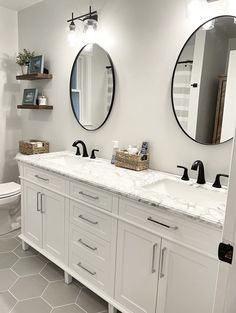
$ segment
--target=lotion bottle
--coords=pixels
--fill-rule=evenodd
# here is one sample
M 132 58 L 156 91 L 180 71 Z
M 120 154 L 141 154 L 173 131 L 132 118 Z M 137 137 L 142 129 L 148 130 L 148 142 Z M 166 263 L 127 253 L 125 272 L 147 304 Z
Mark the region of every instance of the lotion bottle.
M 113 150 L 112 155 L 111 164 L 115 164 L 116 156 L 116 152 L 120 151 L 119 150 L 119 142 L 117 141 L 113 141 Z

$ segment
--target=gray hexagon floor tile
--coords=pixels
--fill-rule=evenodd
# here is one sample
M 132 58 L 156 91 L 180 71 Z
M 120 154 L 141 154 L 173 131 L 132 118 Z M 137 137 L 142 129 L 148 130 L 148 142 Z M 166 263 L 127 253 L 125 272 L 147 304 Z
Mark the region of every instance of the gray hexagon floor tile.
M 37 274 L 42 270 L 45 265 L 45 261 L 44 263 L 38 256 L 32 256 L 34 257 L 29 257 L 23 258 L 17 261 L 17 262 L 12 268 L 17 274 L 21 276 L 28 275 Z
M 53 309 L 52 313 L 87 313 L 76 305 L 74 304 L 71 305 L 64 306 L 57 308 Z
M 33 299 L 27 300 L 20 302 L 19 301 L 11 312 L 12 313 L 50 313 L 51 309 L 51 308 L 44 300 L 40 298 L 37 298 Z
M 15 284 L 11 287 L 10 292 L 19 300 L 23 300 L 41 296 L 46 287 L 47 287 L 48 283 L 41 275 L 32 275 L 34 276 L 30 276 L 19 278 Z
M 18 245 L 19 247 L 19 242 L 14 238 L 9 238 L 11 239 L 0 239 L 0 252 L 8 252 L 13 251 Z
M 49 285 L 43 294 L 43 298 L 51 305 L 55 307 L 58 306 L 66 305 L 67 304 L 71 304 L 75 303 L 77 297 L 80 291 L 80 288 L 74 285 L 73 283 L 69 285 L 65 284 L 62 280 L 58 282 L 50 283 Z
M 19 259 L 14 253 L 10 252 L 8 253 L 0 253 L 0 269 L 4 269 L 12 267 L 16 262 Z
M 22 258 L 25 257 L 31 256 L 38 255 L 38 252 L 30 247 L 28 250 L 24 251 L 21 246 L 21 245 L 19 246 L 13 251 L 17 256 Z
M 108 304 L 102 299 L 95 294 L 93 292 L 86 288 L 83 288 L 78 298 L 76 303 L 83 309 L 88 313 L 96 313 L 104 311 L 107 311 Z
M 64 272 L 58 267 L 54 264 L 52 263 L 48 263 L 43 269 L 40 273 L 40 274 L 48 280 L 50 281 L 54 281 L 63 280 L 64 278 Z
M 14 284 L 18 277 L 11 269 L 6 269 L 4 270 L 0 270 L 0 292 L 6 291 Z
M 3 292 L 5 293 L 0 293 L 0 309 L 1 313 L 9 313 L 12 309 L 16 303 L 17 302 L 15 298 L 8 292 Z

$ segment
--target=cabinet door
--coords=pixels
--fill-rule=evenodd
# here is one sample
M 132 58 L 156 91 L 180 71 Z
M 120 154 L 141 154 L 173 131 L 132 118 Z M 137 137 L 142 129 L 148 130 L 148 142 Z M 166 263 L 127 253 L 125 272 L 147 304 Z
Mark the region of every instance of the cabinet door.
M 210 258 L 194 251 L 168 241 L 164 240 L 162 242 L 162 257 L 160 267 L 160 276 L 158 292 L 157 310 L 156 313 L 208 313 L 212 311 L 218 266 L 218 261 Z
M 119 221 L 118 232 L 117 261 L 116 280 L 116 289 L 115 294 L 116 300 L 122 304 L 131 311 L 137 313 L 155 313 L 158 279 L 159 260 L 161 239 L 158 237 L 148 233 L 135 227 Z
M 43 189 L 41 197 L 42 201 L 43 229 L 43 249 L 61 261 L 64 261 L 65 253 L 65 201 L 64 197 L 50 191 Z
M 42 222 L 41 205 L 40 200 L 41 188 L 38 187 L 30 183 L 26 182 L 24 182 L 23 193 L 23 212 L 24 216 L 23 235 L 38 246 L 38 247 L 42 248 Z

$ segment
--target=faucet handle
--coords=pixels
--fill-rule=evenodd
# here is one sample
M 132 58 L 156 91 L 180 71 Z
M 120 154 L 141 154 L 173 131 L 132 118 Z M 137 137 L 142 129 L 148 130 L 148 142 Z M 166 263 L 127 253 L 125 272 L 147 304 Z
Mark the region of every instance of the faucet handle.
M 99 152 L 99 150 L 97 149 L 93 149 L 91 154 L 90 159 L 96 159 L 95 152 Z
M 221 188 L 222 187 L 220 181 L 220 177 L 227 177 L 228 179 L 229 175 L 223 174 L 217 174 L 215 180 L 215 181 L 212 186 L 216 188 Z
M 185 170 L 184 171 L 183 175 L 181 179 L 187 181 L 189 180 L 188 172 L 188 168 L 187 168 L 183 166 L 177 165 L 177 168 L 181 168 Z

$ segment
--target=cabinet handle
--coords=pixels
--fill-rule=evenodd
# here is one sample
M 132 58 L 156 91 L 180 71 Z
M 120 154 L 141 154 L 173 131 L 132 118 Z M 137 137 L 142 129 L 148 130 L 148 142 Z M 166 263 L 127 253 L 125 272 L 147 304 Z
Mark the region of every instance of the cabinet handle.
M 49 182 L 49 179 L 44 178 L 39 176 L 40 175 L 35 175 L 35 177 L 46 182 Z
M 90 223 L 94 225 L 97 225 L 98 224 L 97 220 L 96 222 L 90 220 L 86 218 L 82 215 L 79 215 L 79 218 Z
M 162 250 L 161 255 L 161 261 L 160 274 L 160 278 L 163 278 L 165 276 L 164 271 L 164 259 L 165 253 L 167 249 L 167 248 L 164 247 Z
M 156 254 L 156 250 L 158 245 L 157 243 L 153 245 L 152 261 L 152 273 L 155 273 L 156 271 L 155 265 L 155 261 L 156 257 L 155 259 Z
M 40 200 L 41 204 L 41 210 L 40 210 L 42 214 L 46 212 L 44 211 L 43 210 L 43 199 L 45 195 L 41 193 L 40 194 L 40 198 L 41 202 Z
M 90 198 L 94 200 L 98 200 L 100 198 L 98 196 L 94 196 L 87 194 L 82 191 L 80 191 L 79 194 L 86 197 Z
M 83 266 L 81 262 L 80 261 L 77 265 L 84 270 L 93 276 L 96 275 L 96 272 L 93 272 L 89 270 L 85 267 Z
M 178 226 L 173 226 L 162 223 L 155 220 L 151 217 L 148 217 L 147 220 L 157 224 L 165 227 L 169 229 L 176 230 L 178 230 Z
M 41 210 L 39 208 L 39 195 L 42 193 L 38 192 L 37 193 L 37 212 L 41 212 Z
M 88 248 L 93 251 L 96 251 L 98 249 L 96 247 L 92 247 L 84 242 L 82 241 L 84 240 L 80 239 L 77 241 L 82 244 L 84 246 Z

